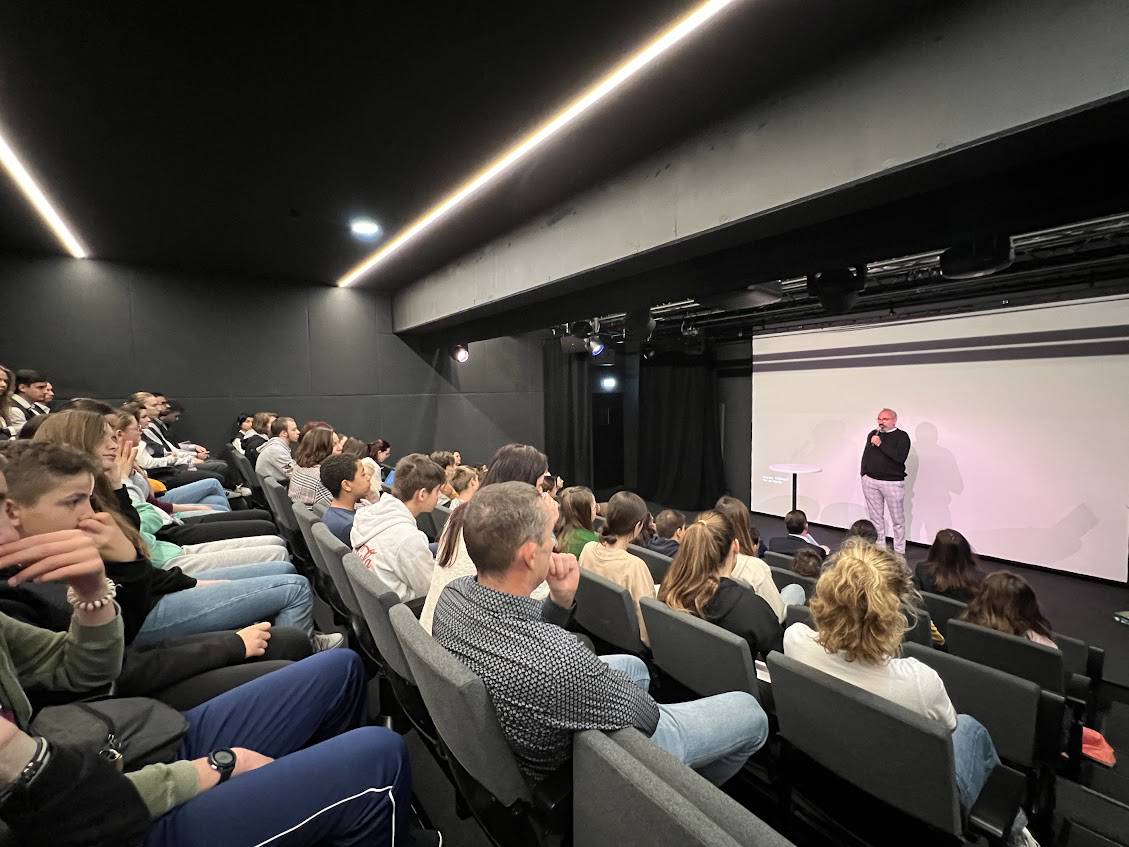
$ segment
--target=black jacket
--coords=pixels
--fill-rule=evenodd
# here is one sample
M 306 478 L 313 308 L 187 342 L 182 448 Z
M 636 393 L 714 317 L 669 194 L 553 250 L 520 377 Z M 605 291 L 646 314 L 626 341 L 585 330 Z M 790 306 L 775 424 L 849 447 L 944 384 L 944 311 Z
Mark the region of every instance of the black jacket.
M 767 602 L 746 585 L 728 578 L 723 577 L 714 596 L 704 609 L 704 619 L 744 638 L 748 642 L 753 658 L 763 657 L 773 650 L 783 652 L 783 627 Z
M 810 549 L 818 553 L 821 560 L 827 556 L 826 551 L 821 547 L 809 543 L 798 537 L 789 535 L 790 536 L 777 537 L 770 540 L 768 546 L 769 551 L 791 556 L 801 549 Z
M 678 541 L 660 536 L 656 534 L 647 542 L 646 548 L 672 559 L 677 554 L 679 547 Z

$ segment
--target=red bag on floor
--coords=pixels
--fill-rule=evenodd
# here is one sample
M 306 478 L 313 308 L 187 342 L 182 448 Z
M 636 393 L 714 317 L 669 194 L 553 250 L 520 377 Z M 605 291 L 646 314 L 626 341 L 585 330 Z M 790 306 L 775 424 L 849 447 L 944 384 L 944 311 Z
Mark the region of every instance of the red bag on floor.
M 1116 764 L 1116 758 L 1114 750 L 1100 732 L 1084 726 L 1082 738 L 1082 751 L 1083 755 L 1101 764 L 1112 767 Z

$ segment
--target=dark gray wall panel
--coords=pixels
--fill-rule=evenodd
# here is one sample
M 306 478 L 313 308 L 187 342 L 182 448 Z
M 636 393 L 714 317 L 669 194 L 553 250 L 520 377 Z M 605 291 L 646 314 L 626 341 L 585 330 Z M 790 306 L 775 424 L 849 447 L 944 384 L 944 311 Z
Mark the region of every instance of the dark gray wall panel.
M 68 259 L 49 259 L 36 262 L 6 258 L 0 260 L 0 289 L 4 295 L 3 319 L 0 323 L 0 362 L 11 368 L 33 367 L 48 373 L 57 391 L 72 395 L 88 394 L 108 386 L 110 391 L 130 391 L 135 379 L 131 356 L 132 336 L 129 284 L 99 262 L 76 263 Z M 81 335 L 69 331 L 79 323 L 87 328 Z
M 234 353 L 229 366 L 229 383 L 234 394 L 247 396 L 302 395 L 315 393 L 310 381 L 310 349 L 306 293 L 303 289 L 277 288 L 240 302 L 235 308 L 246 318 L 232 323 L 229 344 Z
M 276 411 L 302 422 L 312 419 L 327 420 L 344 433 L 370 440 L 382 435 L 394 444 L 394 456 L 446 446 L 455 438 L 469 456 L 487 458 L 500 443 L 517 440 L 541 443 L 540 345 L 526 337 L 475 344 L 472 362 L 457 368 L 444 350 L 419 353 L 388 330 L 391 324 L 389 299 L 372 291 L 275 283 L 269 279 L 165 271 L 106 262 L 0 257 L 0 286 L 12 304 L 18 292 L 19 310 L 8 307 L 0 324 L 0 362 L 13 367 L 36 367 L 48 371 L 60 397 L 92 396 L 116 403 L 135 390 L 157 388 L 182 402 L 187 411 L 175 434 L 221 449 L 239 412 Z M 438 395 L 456 397 L 461 383 L 477 387 L 472 400 L 447 404 L 441 417 Z M 435 439 L 440 418 L 445 436 L 441 444 Z
M 381 394 L 436 394 L 451 391 L 451 386 L 435 368 L 447 354 L 437 351 L 419 352 L 395 335 L 384 334 L 377 336 L 377 353 L 379 368 L 379 385 Z
M 373 294 L 357 289 L 328 288 L 309 290 L 309 332 L 313 388 L 317 393 L 334 395 L 379 393 L 381 362 L 378 353 L 378 334 L 389 332 L 389 301 L 387 297 Z
M 752 390 L 751 374 L 718 377 L 719 400 L 723 405 L 723 440 L 722 444 L 727 490 L 749 504 L 751 495 Z M 751 363 L 751 342 L 746 341 L 720 347 L 715 352 L 720 363 L 729 363 L 741 366 Z

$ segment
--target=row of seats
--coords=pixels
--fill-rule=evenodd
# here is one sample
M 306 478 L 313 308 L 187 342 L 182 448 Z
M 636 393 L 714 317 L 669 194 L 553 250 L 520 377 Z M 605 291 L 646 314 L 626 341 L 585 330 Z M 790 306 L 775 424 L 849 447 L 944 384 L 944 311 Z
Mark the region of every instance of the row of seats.
M 940 726 L 775 653 L 769 657 L 772 686 L 759 679 L 746 640 L 700 619 L 675 612 L 653 599 L 640 603 L 652 644 L 649 651 L 640 643 L 634 605 L 624 589 L 583 570 L 577 596 L 577 622 L 599 639 L 647 658 L 666 676 L 700 696 L 736 690 L 752 693 L 772 715 L 781 748 L 766 778 L 763 762 L 752 762 L 749 773 L 769 782 L 784 811 L 844 843 L 862 836 L 867 843 L 906 843 L 906 833 L 916 830 L 922 843 L 955 843 L 972 831 L 998 839 L 1021 797 L 1036 814 L 1050 814 L 1055 804 L 1060 732 L 1068 703 L 1063 692 L 973 659 L 931 648 L 927 613 L 907 638 L 905 652 L 934 667 L 941 676 L 958 711 L 975 716 L 989 731 L 1003 762 L 967 822 L 961 820 L 953 783 L 951 741 Z M 501 844 L 558 843 L 570 829 L 576 844 L 620 842 L 666 844 L 784 844 L 788 842 L 758 818 L 634 731 L 577 734 L 571 768 L 529 790 L 504 739 L 482 682 L 424 633 L 413 615 L 307 507 L 292 503 L 279 486 L 268 481 L 264 491 L 284 530 L 292 530 L 317 570 L 319 592 L 351 627 L 353 641 L 386 682 L 398 710 L 423 739 L 455 785 L 462 806 Z M 659 583 L 671 560 L 637 548 Z M 1107 822 L 1076 826 L 1079 839 L 1109 830 Z M 946 630 L 980 629 L 953 619 Z M 448 515 L 441 510 L 434 518 L 437 537 Z M 789 607 L 789 615 L 800 620 L 807 608 Z M 872 813 L 876 801 L 884 814 Z

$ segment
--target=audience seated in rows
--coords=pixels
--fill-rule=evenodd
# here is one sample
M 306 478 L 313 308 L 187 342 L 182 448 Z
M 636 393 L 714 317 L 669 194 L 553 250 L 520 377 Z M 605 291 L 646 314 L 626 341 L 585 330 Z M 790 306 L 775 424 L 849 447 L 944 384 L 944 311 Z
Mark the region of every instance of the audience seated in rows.
M 744 692 L 731 692 L 686 703 L 658 705 L 648 692 L 650 678 L 644 661 L 632 656 L 596 657 L 563 627 L 572 615 L 579 574 L 575 557 L 554 552 L 553 526 L 557 517 L 552 502 L 527 482 L 507 482 L 483 486 L 473 500 L 455 513 L 463 518 L 461 533 L 478 575 L 455 578 L 442 593 L 436 607 L 433 629 L 435 639 L 482 679 L 490 695 L 503 732 L 526 777 L 535 784 L 570 759 L 573 733 L 591 729 L 609 731 L 631 725 L 714 783 L 723 783 L 736 773 L 768 737 L 768 719 L 755 698 Z M 529 594 L 544 581 L 549 585 L 549 599 L 537 602 Z
M 725 496 L 716 501 L 715 511 L 726 519 L 733 534 L 739 543 L 739 550 L 731 577 L 746 583 L 769 604 L 780 621 L 784 620 L 786 605 L 801 605 L 805 601 L 802 586 L 787 586 L 783 593 L 777 589 L 770 568 L 757 554 L 760 544 L 759 530 L 751 523 L 751 516 L 745 504 L 736 498 Z
M 1033 590 L 1023 578 L 1011 572 L 1001 571 L 985 576 L 961 617 L 962 620 L 1013 635 L 1021 636 L 1041 645 L 1058 649 L 1052 638 L 1051 624 L 1043 614 Z
M 332 500 L 322 519 L 330 531 L 347 546 L 352 547 L 351 537 L 356 511 L 369 496 L 373 480 L 362 462 L 351 453 L 338 455 L 331 455 L 322 462 L 320 468 L 321 483 L 332 494 Z
M 646 504 L 639 496 L 631 492 L 621 491 L 611 497 L 605 511 L 606 522 L 600 533 L 600 539 L 585 545 L 579 558 L 580 567 L 593 572 L 625 588 L 634 602 L 642 641 L 650 644 L 639 603 L 643 597 L 655 598 L 655 586 L 650 570 L 642 559 L 630 553 L 628 549 L 644 525 L 649 514 Z
M 435 509 L 446 476 L 442 468 L 424 454 L 408 454 L 397 463 L 391 496 L 384 496 L 377 502 L 358 511 L 354 519 L 350 545 L 357 553 L 366 568 L 376 574 L 386 588 L 395 593 L 406 603 L 425 597 L 431 584 L 435 563 L 427 537 L 417 526 L 417 517 Z
M 0 457 L 0 567 L 21 566 L 12 582 L 66 583 L 74 610 L 69 630 L 56 634 L 0 615 L 0 674 L 8 720 L 0 721 L 0 783 L 10 784 L 22 778 L 25 787 L 2 796 L 0 815 L 20 843 L 68 845 L 138 843 L 153 847 L 231 843 L 266 843 L 286 832 L 288 845 L 315 845 L 348 837 L 370 844 L 392 845 L 392 832 L 410 829 L 411 790 L 407 753 L 402 739 L 386 728 L 364 728 L 366 687 L 363 667 L 357 655 L 343 649 L 307 659 L 230 691 L 185 713 L 187 729 L 176 750 L 152 764 L 123 772 L 96 751 L 36 737 L 27 689 L 52 692 L 93 690 L 113 684 L 121 667 L 125 626 L 101 557 L 108 525 L 92 515 L 82 520 L 98 525 L 29 536 L 16 530 L 8 518 L 6 484 Z M 24 459 L 38 453 L 78 452 L 49 445 L 26 445 Z M 221 750 L 235 753 L 220 771 L 208 763 Z
M 476 570 L 462 536 L 463 507 L 453 511 L 445 526 L 437 552 L 437 559 L 419 621 L 426 631 L 431 632 L 435 607 L 446 586 L 459 576 L 475 576 Z M 498 449 L 482 479 L 476 498 L 487 487 L 504 482 L 519 481 L 535 486 L 548 475 L 548 461 L 544 453 L 529 445 L 509 444 Z M 559 516 L 559 505 L 544 494 L 547 507 L 553 514 L 554 526 Z M 533 596 L 539 600 L 547 595 L 548 587 L 543 585 L 535 588 Z
M 597 541 L 599 537 L 593 528 L 597 508 L 595 499 L 590 489 L 583 486 L 569 486 L 562 491 L 559 498 L 559 519 L 556 530 L 560 551 L 579 557 L 583 549 L 588 543 Z
M 117 602 L 121 605 L 127 643 L 147 644 L 196 634 L 240 628 L 261 621 L 298 628 L 308 635 L 317 650 L 340 645 L 342 636 L 315 634 L 312 613 L 313 596 L 307 579 L 296 574 L 290 562 L 272 562 L 209 572 L 209 580 L 199 581 L 176 568 L 153 568 L 148 559 L 148 549 L 135 524 L 128 520 L 103 473 L 100 459 L 73 446 L 42 441 L 22 441 L 7 444 L 9 500 L 14 522 L 24 537 L 80 528 L 95 537 L 108 574 L 119 587 Z
M 189 574 L 241 565 L 290 561 L 283 538 L 276 535 L 237 537 L 183 546 L 156 538 L 156 533 L 165 527 L 171 516 L 147 502 L 133 503 L 123 480 L 129 475 L 134 455 L 133 449 L 126 443 L 120 443 L 114 431 L 104 417 L 92 412 L 69 410 L 51 415 L 39 428 L 33 441 L 65 444 L 76 447 L 99 460 L 103 471 L 102 480 L 120 512 L 139 530 L 147 548 L 151 563 L 161 568 L 176 567 Z
M 819 544 L 811 534 L 806 515 L 802 510 L 795 509 L 786 514 L 785 519 L 786 536 L 770 539 L 768 549 L 773 552 L 785 555 L 792 555 L 799 549 L 809 548 L 818 551 L 823 556 L 829 555 L 830 550 L 827 546 Z
M 957 714 L 937 671 L 913 658 L 898 658 L 903 637 L 910 625 L 904 610 L 907 604 L 919 606 L 909 575 L 900 558 L 859 538 L 845 543 L 819 581 L 810 608 L 815 629 L 799 622 L 789 627 L 784 636 L 785 655 L 942 724 L 951 731 L 956 779 L 962 809 L 967 812 L 974 804 L 986 780 L 999 759 L 987 730 L 975 718 Z M 1025 844 L 1025 818 L 1021 811 L 1008 843 Z
M 744 638 L 748 643 L 752 657 L 762 657 L 774 650 L 783 651 L 783 629 L 776 614 L 769 604 L 747 585 L 731 578 L 739 550 L 739 544 L 728 521 L 716 512 L 706 511 L 686 528 L 682 541 L 659 590 L 658 599 L 677 611 L 687 612 L 717 625 Z
M 168 472 L 167 468 L 183 465 L 198 471 L 213 474 L 223 481 L 225 488 L 236 489 L 240 484 L 233 471 L 224 460 L 210 459 L 208 450 L 201 445 L 189 444 L 181 446 L 174 442 L 169 431 L 170 424 L 160 418 L 170 412 L 170 403 L 163 394 L 156 392 L 135 392 L 128 400 L 143 406 L 149 415 L 150 424 L 142 430 L 142 440 L 149 454 L 154 458 L 171 460 L 172 464 L 163 468 L 150 469 L 159 479 Z M 167 420 L 174 423 L 179 413 Z
M 975 556 L 967 539 L 960 533 L 951 529 L 944 529 L 938 532 L 928 554 L 927 560 L 916 567 L 914 574 L 915 585 L 923 591 L 948 597 L 967 604 L 978 591 L 982 578 Z
M 301 440 L 296 451 L 288 491 L 291 499 L 309 506 L 316 503 L 328 505 L 333 496 L 320 481 L 320 464 L 329 456 L 338 454 L 343 443 L 331 429 L 314 429 L 305 434 Z
M 646 546 L 650 549 L 661 554 L 672 558 L 677 554 L 686 526 L 686 518 L 684 514 L 674 509 L 663 509 L 655 519 L 655 533 Z
M 478 471 L 471 467 L 461 465 L 456 467 L 451 477 L 450 484 L 455 495 L 448 505 L 453 510 L 469 501 L 477 491 L 481 483 Z
M 259 477 L 273 479 L 284 486 L 288 486 L 294 467 L 293 449 L 298 442 L 300 434 L 294 419 L 286 416 L 279 416 L 270 425 L 271 439 L 259 449 L 255 465 L 255 471 Z

